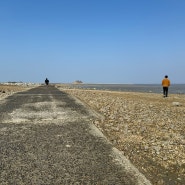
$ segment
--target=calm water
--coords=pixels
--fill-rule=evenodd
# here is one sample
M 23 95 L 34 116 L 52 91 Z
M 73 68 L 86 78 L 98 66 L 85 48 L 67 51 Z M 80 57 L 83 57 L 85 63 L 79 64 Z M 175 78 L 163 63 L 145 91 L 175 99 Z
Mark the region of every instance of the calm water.
M 132 84 L 134 85 L 126 84 L 80 84 L 72 85 L 72 84 L 69 86 L 84 89 L 89 89 L 106 90 L 117 91 L 134 92 L 145 92 L 158 93 L 162 93 L 162 86 L 158 84 Z M 185 94 L 185 84 L 172 84 L 169 88 L 169 94 Z

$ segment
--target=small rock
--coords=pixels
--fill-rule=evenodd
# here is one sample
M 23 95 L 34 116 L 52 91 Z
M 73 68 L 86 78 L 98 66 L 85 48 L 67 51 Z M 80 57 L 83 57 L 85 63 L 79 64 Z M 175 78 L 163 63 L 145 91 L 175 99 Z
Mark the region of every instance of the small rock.
M 153 147 L 156 153 L 159 154 L 159 153 L 161 149 L 161 147 L 159 146 L 155 146 Z
M 172 105 L 175 106 L 181 106 L 181 103 L 179 102 L 172 102 Z
M 169 159 L 167 157 L 163 157 L 163 161 L 165 161 Z
M 150 148 L 148 146 L 144 146 L 144 150 L 146 151 Z

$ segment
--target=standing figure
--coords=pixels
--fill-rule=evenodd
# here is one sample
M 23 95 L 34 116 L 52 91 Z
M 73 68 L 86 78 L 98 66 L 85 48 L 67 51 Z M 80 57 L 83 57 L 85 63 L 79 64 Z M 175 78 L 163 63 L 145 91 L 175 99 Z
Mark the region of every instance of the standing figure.
M 169 81 L 167 74 L 163 80 L 162 79 L 163 93 L 164 97 L 167 97 L 168 95 L 168 88 L 170 85 L 170 79 Z
M 45 84 L 48 85 L 49 83 L 49 81 L 46 77 L 45 82 Z

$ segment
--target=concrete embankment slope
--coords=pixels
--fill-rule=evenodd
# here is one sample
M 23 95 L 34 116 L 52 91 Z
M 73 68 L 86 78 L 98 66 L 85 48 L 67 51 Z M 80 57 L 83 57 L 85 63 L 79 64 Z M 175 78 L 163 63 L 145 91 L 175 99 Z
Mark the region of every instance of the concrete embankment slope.
M 92 120 L 98 115 L 74 98 L 52 86 L 42 86 L 26 91 L 17 93 L 0 101 L 0 141 L 1 145 L 0 158 L 1 167 L 0 174 L 0 185 L 11 184 L 28 184 L 43 185 L 79 184 L 120 185 L 149 185 L 150 183 L 118 150 L 114 148 L 98 129 L 92 124 Z

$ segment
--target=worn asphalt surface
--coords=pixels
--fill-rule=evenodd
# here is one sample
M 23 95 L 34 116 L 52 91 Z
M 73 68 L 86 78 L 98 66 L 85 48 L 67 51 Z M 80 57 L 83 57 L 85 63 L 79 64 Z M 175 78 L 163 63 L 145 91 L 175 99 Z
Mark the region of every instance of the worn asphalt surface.
M 96 127 L 91 122 L 99 115 L 78 100 L 52 86 L 40 86 L 26 91 L 17 93 L 0 101 L 0 185 L 63 185 L 67 184 L 94 185 L 139 185 L 144 184 L 149 185 L 150 183 L 118 150 L 114 148 L 111 144 Z

